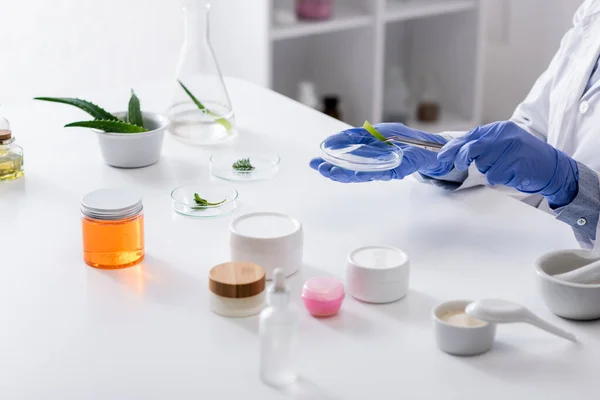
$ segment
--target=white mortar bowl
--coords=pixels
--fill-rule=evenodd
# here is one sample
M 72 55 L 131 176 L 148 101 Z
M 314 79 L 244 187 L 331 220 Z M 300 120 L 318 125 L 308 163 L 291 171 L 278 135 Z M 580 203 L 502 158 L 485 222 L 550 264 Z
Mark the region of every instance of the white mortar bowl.
M 552 276 L 558 274 L 565 273 L 590 263 L 600 258 L 589 251 L 580 249 L 574 250 L 563 250 L 551 252 L 542 256 L 537 260 L 535 265 L 538 287 L 546 306 L 555 314 L 564 318 L 576 320 L 591 320 L 600 318 L 600 284 L 580 284 L 563 281 Z
M 103 159 L 110 166 L 121 168 L 139 168 L 151 165 L 159 161 L 161 154 L 164 136 L 165 132 L 168 127 L 168 120 L 160 114 L 148 112 L 142 112 L 144 125 L 148 131 L 140 133 L 111 133 L 93 129 L 97 134 Z M 121 119 L 126 116 L 127 112 L 121 112 L 113 114 Z

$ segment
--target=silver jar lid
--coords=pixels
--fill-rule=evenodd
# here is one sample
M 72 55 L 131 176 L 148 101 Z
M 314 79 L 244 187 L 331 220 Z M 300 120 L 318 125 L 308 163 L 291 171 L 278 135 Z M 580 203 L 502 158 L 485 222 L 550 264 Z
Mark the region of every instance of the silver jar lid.
M 81 202 L 81 210 L 82 214 L 93 219 L 104 220 L 117 220 L 126 219 L 138 215 L 143 210 L 142 200 L 140 196 L 134 192 L 124 189 L 101 189 L 89 193 L 82 197 Z

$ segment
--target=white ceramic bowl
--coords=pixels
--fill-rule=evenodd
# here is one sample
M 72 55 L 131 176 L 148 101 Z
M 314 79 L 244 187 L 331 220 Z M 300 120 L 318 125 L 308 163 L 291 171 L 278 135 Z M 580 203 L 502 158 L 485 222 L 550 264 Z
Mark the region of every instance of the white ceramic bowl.
M 461 300 L 443 302 L 434 308 L 432 317 L 434 322 L 435 338 L 437 347 L 441 350 L 452 355 L 463 356 L 472 356 L 484 353 L 491 349 L 495 339 L 496 328 L 495 324 L 485 322 L 482 326 L 459 326 L 451 324 L 442 320 L 442 316 L 448 312 L 453 311 L 464 311 L 467 305 L 473 301 Z
M 232 221 L 229 228 L 230 238 L 230 255 L 231 261 L 248 261 L 259 265 L 265 269 L 267 279 L 271 279 L 274 268 L 282 268 L 287 276 L 291 275 L 301 268 L 303 260 L 303 232 L 301 222 L 282 213 L 268 212 L 258 212 L 243 215 L 236 218 Z
M 543 299 L 548 308 L 555 314 L 565 318 L 577 320 L 591 320 L 600 318 L 600 284 L 581 284 L 562 281 L 551 276 L 556 274 L 565 273 L 599 259 L 600 257 L 593 255 L 590 251 L 578 249 L 576 250 L 561 250 L 548 253 L 540 257 L 535 264 L 538 286 Z
M 151 165 L 159 161 L 163 144 L 164 134 L 168 126 L 168 120 L 164 117 L 156 113 L 142 112 L 145 127 L 147 127 L 148 132 L 130 134 L 112 133 L 94 130 L 97 134 L 102 155 L 106 163 L 111 166 L 121 168 L 138 168 Z M 125 111 L 113 114 L 120 118 L 126 116 Z
M 396 248 L 383 246 L 368 246 L 354 250 L 348 255 L 347 264 L 347 283 L 349 293 L 358 300 L 371 303 L 387 303 L 397 301 L 405 296 L 409 287 L 409 279 L 410 265 L 408 257 L 404 252 Z

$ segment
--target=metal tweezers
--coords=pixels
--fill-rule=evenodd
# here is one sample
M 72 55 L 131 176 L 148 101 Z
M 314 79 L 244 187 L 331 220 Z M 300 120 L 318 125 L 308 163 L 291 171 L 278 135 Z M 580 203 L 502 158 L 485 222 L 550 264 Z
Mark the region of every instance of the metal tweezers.
M 438 153 L 444 145 L 444 144 L 405 137 L 403 136 L 390 136 L 387 141 L 394 142 L 411 146 L 416 147 L 430 151 Z

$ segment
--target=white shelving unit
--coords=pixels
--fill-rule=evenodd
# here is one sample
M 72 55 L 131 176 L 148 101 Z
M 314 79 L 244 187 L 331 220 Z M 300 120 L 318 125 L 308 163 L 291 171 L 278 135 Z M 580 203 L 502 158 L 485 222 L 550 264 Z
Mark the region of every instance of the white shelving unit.
M 384 16 L 385 22 L 394 22 L 422 18 L 459 12 L 476 8 L 477 4 L 477 0 L 431 0 L 411 1 L 387 0 L 386 5 L 386 11 Z
M 297 98 L 298 84 L 304 80 L 314 81 L 320 95 L 335 94 L 341 99 L 342 119 L 353 125 L 361 125 L 366 119 L 376 122 L 383 120 L 386 74 L 393 65 L 402 67 L 407 85 L 411 88 L 415 106 L 419 98 L 419 82 L 434 76 L 442 115 L 438 122 L 430 124 L 415 121 L 414 115 L 407 123 L 415 128 L 434 132 L 469 129 L 480 122 L 481 114 L 483 51 L 482 0 L 334 0 L 334 12 L 331 20 L 314 22 L 306 21 L 276 22 L 277 11 L 286 10 L 291 14 L 294 0 L 255 0 L 240 13 L 240 0 L 222 0 L 214 6 L 221 9 L 221 15 L 227 15 L 228 27 L 238 26 L 234 34 L 229 31 L 227 46 L 245 55 L 239 75 L 293 98 Z M 237 9 L 238 21 L 231 20 Z
M 341 31 L 359 28 L 363 28 L 371 26 L 374 20 L 373 16 L 366 14 L 362 8 L 347 2 L 342 2 L 337 5 L 335 18 L 330 20 L 317 23 L 306 21 L 299 21 L 289 24 L 279 24 L 274 20 L 271 32 L 271 37 L 274 41 L 321 34 Z

